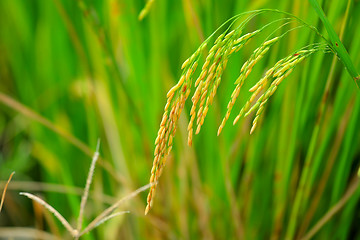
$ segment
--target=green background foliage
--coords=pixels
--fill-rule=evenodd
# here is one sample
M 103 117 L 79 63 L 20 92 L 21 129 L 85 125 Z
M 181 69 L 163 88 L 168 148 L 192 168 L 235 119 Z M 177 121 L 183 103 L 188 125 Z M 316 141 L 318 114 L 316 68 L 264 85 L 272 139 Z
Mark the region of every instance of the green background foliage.
M 145 19 L 138 21 L 138 15 L 146 2 L 142 0 L 0 0 L 0 179 L 6 181 L 11 171 L 16 171 L 8 190 L 4 207 L 0 215 L 0 238 L 3 227 L 23 227 L 40 229 L 62 238 L 71 237 L 53 216 L 17 193 L 24 191 L 36 193 L 58 210 L 71 223 L 75 223 L 79 210 L 81 190 L 84 186 L 92 154 L 95 149 L 97 138 L 101 139 L 101 159 L 96 169 L 89 202 L 85 210 L 85 226 L 106 207 L 131 191 L 148 183 L 153 159 L 154 142 L 166 101 L 166 93 L 180 78 L 182 64 L 214 30 L 231 17 L 242 12 L 262 8 L 270 8 L 290 12 L 317 28 L 326 37 L 327 33 L 308 1 L 262 0 L 251 1 L 213 0 L 154 1 Z M 233 127 L 231 122 L 250 94 L 246 89 L 254 85 L 269 67 L 278 60 L 304 46 L 321 40 L 313 31 L 303 28 L 292 32 L 278 43 L 254 69 L 241 92 L 228 123 L 220 136 L 216 135 L 236 80 L 242 65 L 264 38 L 255 38 L 230 60 L 217 94 L 200 133 L 194 136 L 194 147 L 187 147 L 187 127 L 191 105 L 189 100 L 180 118 L 174 145 L 159 183 L 153 209 L 144 217 L 146 193 L 141 194 L 120 208 L 132 212 L 111 220 L 82 238 L 91 239 L 284 239 L 287 231 L 294 227 L 294 238 L 301 238 L 336 204 L 346 195 L 348 188 L 355 187 L 350 193 L 343 208 L 339 209 L 315 235 L 314 239 L 360 239 L 358 211 L 360 192 L 356 176 L 360 155 L 360 135 L 357 126 L 360 121 L 360 98 L 359 91 L 341 63 L 333 54 L 318 53 L 307 59 L 283 82 L 268 103 L 256 131 L 250 136 L 251 118 L 245 118 Z M 356 0 L 344 1 L 319 1 L 356 67 L 360 71 L 360 20 L 360 2 Z M 256 30 L 270 21 L 285 16 L 267 12 L 248 23 L 247 31 Z M 304 181 L 298 213 L 293 214 L 295 198 L 299 191 L 299 183 L 304 171 L 309 171 Z

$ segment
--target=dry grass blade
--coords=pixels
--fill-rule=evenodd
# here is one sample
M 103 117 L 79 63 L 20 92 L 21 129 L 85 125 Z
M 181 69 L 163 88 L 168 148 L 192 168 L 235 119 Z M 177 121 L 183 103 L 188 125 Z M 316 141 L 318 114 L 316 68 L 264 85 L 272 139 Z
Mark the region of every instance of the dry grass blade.
M 100 139 L 99 139 L 97 143 L 96 152 L 94 153 L 88 175 L 87 179 L 86 184 L 83 195 L 81 200 L 80 209 L 77 228 L 78 232 L 80 231 L 82 227 L 83 217 L 85 206 L 88 198 L 90 186 L 92 181 L 96 163 L 99 157 Z
M 8 186 L 8 190 L 13 190 L 33 192 L 48 192 L 46 193 L 52 192 L 66 194 L 72 194 L 82 196 L 84 189 L 79 187 L 70 186 L 59 184 L 48 183 L 33 181 L 18 181 L 12 180 L 10 185 Z M 112 196 L 101 193 L 90 192 L 89 197 L 102 203 L 109 204 L 111 205 L 117 199 Z M 6 181 L 0 181 L 0 188 L 6 185 Z
M 74 229 L 72 227 L 64 217 L 55 209 L 50 205 L 40 198 L 32 194 L 24 192 L 20 192 L 19 194 L 27 197 L 35 201 L 43 206 L 49 211 L 54 214 L 55 217 L 60 221 L 70 234 L 74 237 L 76 237 L 78 232 Z
M 58 237 L 47 232 L 36 229 L 24 227 L 0 227 L 0 239 L 31 239 L 52 240 L 60 240 L 62 239 Z
M 10 175 L 8 180 L 4 188 L 1 200 L 0 207 L 0 212 L 1 212 L 5 198 L 6 193 L 7 189 L 8 186 L 12 178 L 12 177 L 15 173 L 16 172 L 12 172 Z
M 136 196 L 140 193 L 148 189 L 157 183 L 151 183 L 141 187 L 127 195 L 108 208 L 95 218 L 79 235 L 80 236 L 89 232 L 96 227 L 102 222 L 106 221 L 111 215 L 113 211 L 126 201 Z
M 99 227 L 98 226 L 113 218 L 124 214 L 130 213 L 130 211 L 121 211 L 119 212 L 118 212 L 111 214 L 108 216 L 104 218 L 95 225 L 95 227 Z

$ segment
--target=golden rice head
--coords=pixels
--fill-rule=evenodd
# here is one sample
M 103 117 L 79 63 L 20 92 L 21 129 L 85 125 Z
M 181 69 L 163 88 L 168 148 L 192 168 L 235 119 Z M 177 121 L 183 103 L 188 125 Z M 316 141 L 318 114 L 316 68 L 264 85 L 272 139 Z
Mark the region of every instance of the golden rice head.
M 228 59 L 232 53 L 236 52 L 240 49 L 253 37 L 262 31 L 258 30 L 241 36 L 242 27 L 240 27 L 226 34 L 221 34 L 215 41 L 208 54 L 202 67 L 201 72 L 194 84 L 196 88 L 191 100 L 193 104 L 190 113 L 190 119 L 188 127 L 188 145 L 192 144 L 193 131 L 195 119 L 197 124 L 196 133 L 200 131 L 209 108 L 212 103 L 215 96 L 222 77 L 223 72 L 226 67 Z M 166 162 L 166 157 L 171 151 L 178 121 L 187 99 L 191 91 L 192 83 L 192 77 L 198 64 L 202 50 L 205 48 L 209 40 L 206 40 L 182 65 L 183 72 L 178 82 L 167 94 L 167 102 L 165 106 L 163 115 L 155 142 L 154 159 L 151 172 L 150 183 L 153 183 L 149 191 L 145 213 L 146 215 L 152 206 L 158 180 L 161 175 Z M 235 120 L 245 113 L 245 117 L 257 108 L 255 117 L 253 121 L 251 132 L 256 128 L 260 116 L 269 97 L 276 91 L 277 87 L 291 72 L 295 66 L 307 56 L 312 53 L 310 50 L 302 50 L 277 62 L 274 67 L 270 69 L 260 81 L 253 86 L 250 90 L 253 94 L 244 106 Z M 251 72 L 255 64 L 265 55 L 272 45 L 279 41 L 281 36 L 266 41 L 255 50 L 249 59 L 245 62 L 235 83 L 236 85 L 227 107 L 227 111 L 218 131 L 219 135 L 227 121 L 238 96 L 241 88 L 245 80 Z M 270 81 L 272 81 L 269 87 L 257 100 L 250 109 L 251 104 L 255 101 L 256 97 L 263 91 Z
M 227 42 L 232 42 L 234 37 L 238 31 L 233 30 L 226 35 L 223 33 L 215 40 L 214 44 L 210 50 L 202 67 L 202 70 L 198 78 L 195 83 L 196 90 L 192 98 L 193 104 L 190 113 L 190 119 L 188 127 L 188 144 L 192 146 L 193 128 L 193 124 L 197 115 L 197 123 L 198 127 L 196 132 L 198 133 L 199 129 L 199 124 L 203 124 L 202 123 L 207 112 L 208 107 L 204 106 L 206 100 L 207 104 L 209 102 L 206 98 L 209 91 L 209 85 L 210 87 L 215 76 L 219 75 L 219 71 L 218 67 L 219 63 L 223 62 L 223 54 L 227 47 Z M 199 106 L 199 108 L 196 114 L 196 110 Z
M 272 39 L 267 41 L 262 44 L 256 49 L 254 51 L 250 57 L 243 65 L 240 71 L 240 72 L 239 76 L 235 82 L 236 86 L 231 96 L 231 98 L 227 106 L 227 110 L 223 119 L 218 129 L 217 135 L 218 134 L 219 135 L 222 131 L 228 119 L 229 118 L 234 105 L 239 95 L 240 91 L 241 88 L 245 80 L 251 72 L 256 63 L 258 63 L 268 51 L 272 45 L 279 41 L 280 37 L 276 37 Z M 238 117 L 236 121 L 239 119 Z
M 307 57 L 314 52 L 314 48 L 309 50 L 302 50 L 295 53 L 277 62 L 272 69 L 270 76 L 266 76 L 268 80 L 273 79 L 271 84 L 267 90 L 262 94 L 254 105 L 246 112 L 244 116 L 246 116 L 256 109 L 257 109 L 252 125 L 250 132 L 251 135 L 257 127 L 260 116 L 263 111 L 266 104 L 269 99 L 275 92 L 279 84 L 286 78 L 290 75 L 296 65 L 303 61 Z M 260 87 L 262 83 L 254 85 L 259 87 L 254 91 L 259 91 L 257 90 L 262 88 Z
M 203 124 L 209 108 L 212 103 L 217 91 L 217 89 L 221 81 L 222 74 L 227 64 L 228 58 L 230 57 L 232 48 L 238 35 L 240 34 L 240 30 L 239 32 L 232 31 L 225 36 L 222 42 L 223 42 L 222 47 L 217 50 L 219 51 L 215 54 L 215 58 L 212 65 L 209 70 L 209 75 L 205 82 L 205 86 L 203 86 L 200 101 L 199 108 L 197 116 L 197 124 L 196 135 L 200 132 L 201 127 Z
M 184 62 L 182 66 L 183 72 L 177 84 L 172 88 L 171 88 L 167 94 L 167 102 L 164 109 L 164 113 L 161 121 L 159 130 L 155 142 L 155 146 L 153 166 L 151 172 L 150 183 L 156 183 L 150 188 L 147 200 L 147 206 L 145 210 L 146 215 L 152 206 L 158 180 L 166 163 L 166 158 L 171 150 L 178 120 L 182 110 L 184 108 L 185 102 L 189 95 L 191 90 L 192 76 L 196 69 L 200 56 L 201 51 L 205 48 L 207 42 L 204 42 L 194 54 Z
M 211 105 L 215 96 L 219 85 L 221 81 L 222 74 L 227 64 L 228 59 L 233 53 L 238 51 L 253 37 L 261 31 L 259 30 L 241 36 L 242 27 L 230 32 L 226 35 L 220 35 L 214 44 L 208 55 L 204 64 L 200 75 L 195 84 L 197 88 L 193 98 L 193 106 L 190 115 L 191 116 L 188 129 L 189 131 L 188 140 L 188 144 L 192 145 L 193 129 L 193 123 L 195 119 L 195 116 L 197 116 L 197 123 L 196 133 L 200 132 L 202 126 L 210 105 Z M 197 107 L 198 109 L 197 114 L 196 113 Z

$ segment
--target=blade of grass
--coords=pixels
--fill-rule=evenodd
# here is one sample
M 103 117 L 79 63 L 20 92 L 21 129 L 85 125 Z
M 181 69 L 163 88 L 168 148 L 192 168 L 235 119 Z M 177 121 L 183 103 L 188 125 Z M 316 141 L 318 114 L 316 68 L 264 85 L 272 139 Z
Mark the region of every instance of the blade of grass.
M 32 110 L 14 99 L 5 94 L 0 91 L 0 102 L 16 111 L 33 120 L 39 123 L 61 136 L 74 146 L 90 157 L 93 155 L 91 149 L 85 144 L 77 138 L 64 130 L 60 127 L 54 124 L 47 119 Z M 125 182 L 117 173 L 115 173 L 111 165 L 107 162 L 100 158 L 99 165 L 108 171 L 114 178 L 120 182 Z
M 54 214 L 54 215 L 63 225 L 67 230 L 73 237 L 77 236 L 77 230 L 72 228 L 72 227 L 66 219 L 55 209 L 50 205 L 40 198 L 32 194 L 24 192 L 20 192 L 19 194 L 27 197 L 37 202 L 43 206 L 49 211 Z
M 360 80 L 360 76 L 355 68 L 351 59 L 349 55 L 334 29 L 325 15 L 324 11 L 322 9 L 316 0 L 309 0 L 310 3 L 323 23 L 329 35 L 329 37 L 331 41 L 334 52 L 335 51 L 346 68 L 349 74 L 353 79 L 354 80 L 357 87 L 358 88 L 359 88 Z
M 302 239 L 303 240 L 307 240 L 312 238 L 337 212 L 339 212 L 350 199 L 359 187 L 359 179 L 357 175 L 358 174 L 356 174 L 352 182 L 348 188 L 344 196 L 326 213 L 315 225 Z

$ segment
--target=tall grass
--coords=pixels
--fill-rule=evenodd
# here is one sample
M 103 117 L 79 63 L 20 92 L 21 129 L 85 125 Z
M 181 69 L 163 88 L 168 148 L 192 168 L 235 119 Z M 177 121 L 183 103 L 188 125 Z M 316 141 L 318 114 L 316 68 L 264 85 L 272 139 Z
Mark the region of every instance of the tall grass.
M 63 239 L 71 236 L 54 217 L 38 205 L 19 195 L 19 191 L 35 192 L 61 214 L 72 226 L 76 226 L 82 192 L 75 187 L 83 187 L 87 177 L 90 156 L 98 138 L 102 139 L 102 146 L 87 205 L 84 209 L 83 227 L 119 198 L 148 183 L 153 157 L 153 145 L 166 101 L 166 94 L 181 76 L 181 65 L 223 22 L 239 13 L 256 9 L 272 8 L 292 13 L 318 29 L 321 35 L 328 38 L 327 31 L 310 4 L 301 0 L 289 1 L 149 1 L 147 12 L 139 22 L 139 15 L 148 1 L 109 0 L 103 1 L 78 0 L 26 1 L 0 1 L 0 80 L 0 176 L 5 185 L 11 171 L 17 171 L 8 186 L 4 203 L 0 216 L 0 236 L 18 236 L 20 230 L 33 234 L 46 232 Z M 357 212 L 360 193 L 357 179 L 360 139 L 356 126 L 360 119 L 360 97 L 352 79 L 336 56 L 322 53 L 312 55 L 297 66 L 284 82 L 280 84 L 262 112 L 256 130 L 249 136 L 252 118 L 240 118 L 236 126 L 225 125 L 220 135 L 215 134 L 224 116 L 241 67 L 254 51 L 276 27 L 264 31 L 231 57 L 221 77 L 221 81 L 198 135 L 192 138 L 192 147 L 188 147 L 188 127 L 191 117 L 183 113 L 178 120 L 177 133 L 162 176 L 159 180 L 152 210 L 144 217 L 146 194 L 141 194 L 122 206 L 132 212 L 106 222 L 82 237 L 88 239 L 283 239 L 288 238 L 343 239 L 359 237 Z M 360 6 L 358 1 L 318 1 L 349 54 L 355 69 L 360 70 L 359 20 Z M 310 29 L 302 28 L 288 32 L 255 66 L 241 88 L 246 90 L 254 86 L 277 61 L 305 46 L 323 41 L 321 37 Z M 278 14 L 258 15 L 248 23 L 243 32 L 252 32 L 279 18 Z M 229 119 L 231 124 L 252 93 L 241 90 Z M 290 22 L 279 34 L 299 25 L 294 22 Z M 184 103 L 184 112 L 191 112 L 192 102 Z M 295 201 L 301 188 L 301 201 Z M 210 45 L 203 50 L 210 50 Z

